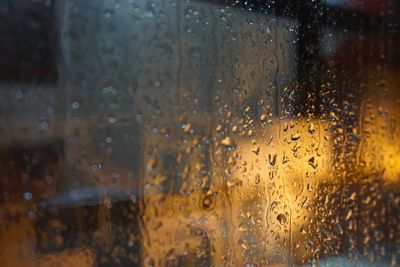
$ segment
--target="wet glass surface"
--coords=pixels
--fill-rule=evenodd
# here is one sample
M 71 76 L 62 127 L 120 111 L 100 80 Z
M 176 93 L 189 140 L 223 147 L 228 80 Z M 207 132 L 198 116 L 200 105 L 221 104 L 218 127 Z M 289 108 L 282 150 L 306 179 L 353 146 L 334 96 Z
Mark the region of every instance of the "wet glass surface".
M 4 266 L 400 266 L 400 102 L 399 5 L 396 0 L 286 1 L 117 0 L 53 0 L 19 1 L 4 0 L 0 4 L 0 11 L 5 21 L 0 27 L 0 206 L 0 263 Z

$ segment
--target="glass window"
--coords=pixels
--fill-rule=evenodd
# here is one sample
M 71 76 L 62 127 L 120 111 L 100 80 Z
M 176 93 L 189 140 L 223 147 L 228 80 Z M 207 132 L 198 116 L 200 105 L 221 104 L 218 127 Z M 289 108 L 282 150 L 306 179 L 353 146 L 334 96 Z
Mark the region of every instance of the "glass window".
M 400 116 L 399 41 L 400 6 L 395 0 L 333 1 L 288 1 L 128 0 L 3 0 L 0 5 L 3 22 L 0 26 L 0 206 L 0 262 L 5 266 L 331 266 L 398 266 L 400 259 L 400 129 L 398 125 Z

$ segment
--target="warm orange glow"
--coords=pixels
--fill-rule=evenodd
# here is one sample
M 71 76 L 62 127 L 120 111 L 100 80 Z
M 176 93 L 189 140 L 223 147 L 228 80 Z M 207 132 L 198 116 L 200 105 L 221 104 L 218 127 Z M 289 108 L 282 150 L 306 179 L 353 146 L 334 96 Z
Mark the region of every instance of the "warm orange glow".
M 303 225 L 308 224 L 304 219 L 311 213 L 306 207 L 312 203 L 318 183 L 327 181 L 330 168 L 330 158 L 332 151 L 327 124 L 314 120 L 290 120 L 273 123 L 265 128 L 265 133 L 260 130 L 254 133 L 257 137 L 257 141 L 250 137 L 237 136 L 227 137 L 220 142 L 223 150 L 225 145 L 235 149 L 225 152 L 225 163 L 214 162 L 215 169 L 213 173 L 221 175 L 212 177 L 213 183 L 216 187 L 210 189 L 210 195 L 197 190 L 188 195 L 178 195 L 174 194 L 162 196 L 152 189 L 146 191 L 143 234 L 145 238 L 144 253 L 156 266 L 163 266 L 167 260 L 187 254 L 204 252 L 200 248 L 204 236 L 208 237 L 212 247 L 212 259 L 215 267 L 226 263 L 228 253 L 237 264 L 243 264 L 251 251 L 268 260 L 282 246 L 281 242 L 289 231 L 300 233 Z M 167 179 L 157 172 L 153 177 L 153 181 Z M 285 214 L 288 206 L 292 214 Z M 213 207 L 208 210 L 204 205 Z M 279 263 L 279 259 L 272 263 Z

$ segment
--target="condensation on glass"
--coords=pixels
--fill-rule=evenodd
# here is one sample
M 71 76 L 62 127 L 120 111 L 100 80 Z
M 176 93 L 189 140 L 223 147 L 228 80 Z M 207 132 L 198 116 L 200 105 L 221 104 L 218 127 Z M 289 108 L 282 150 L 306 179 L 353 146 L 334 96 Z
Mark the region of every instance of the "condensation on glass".
M 5 17 L 5 25 L 0 26 L 1 85 L 0 112 L 1 119 L 0 162 L 0 263 L 6 266 L 400 266 L 400 101 L 399 4 L 395 0 L 287 1 L 109 0 L 11 1 L 0 2 L 0 11 Z

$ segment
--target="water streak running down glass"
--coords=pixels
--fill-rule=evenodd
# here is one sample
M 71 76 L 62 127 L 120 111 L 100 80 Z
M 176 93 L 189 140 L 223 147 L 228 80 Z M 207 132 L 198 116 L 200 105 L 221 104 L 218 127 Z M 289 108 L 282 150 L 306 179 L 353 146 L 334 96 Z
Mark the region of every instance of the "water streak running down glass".
M 400 266 L 400 41 L 400 5 L 395 0 L 235 1 L 179 0 L 3 0 L 0 9 L 4 22 L 0 29 L 0 118 L 0 261 L 2 266 L 376 266 Z

